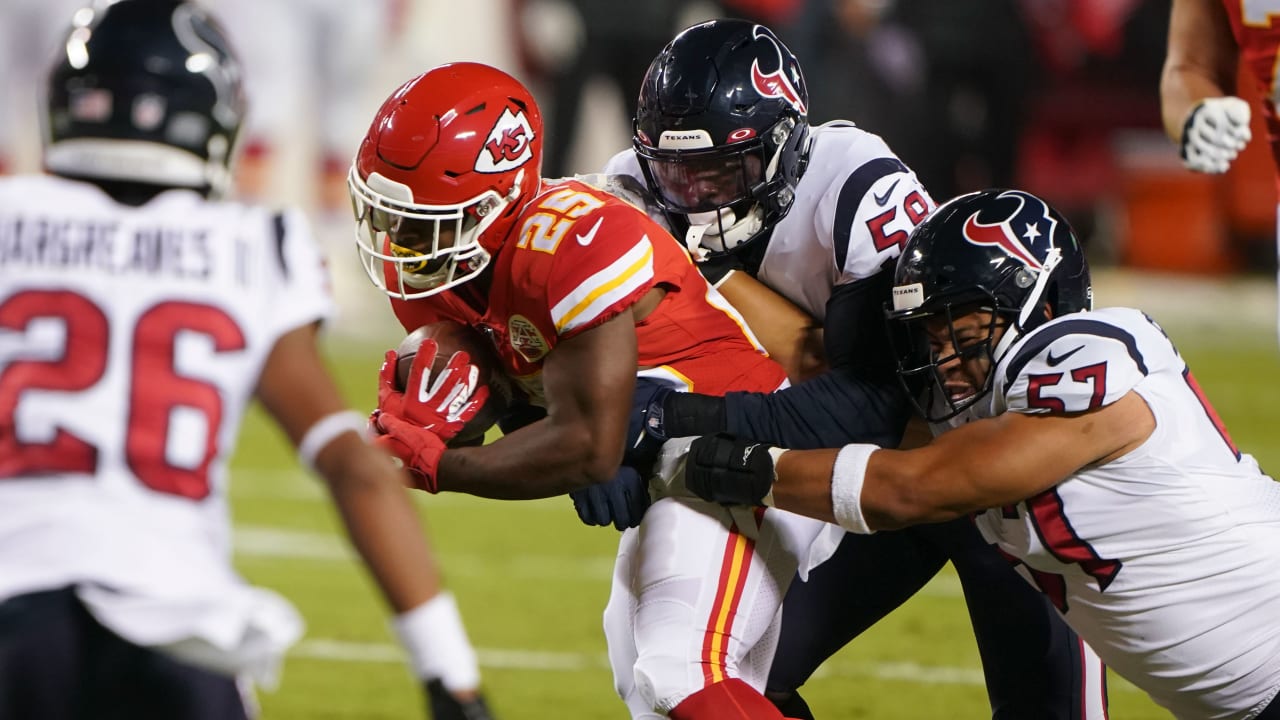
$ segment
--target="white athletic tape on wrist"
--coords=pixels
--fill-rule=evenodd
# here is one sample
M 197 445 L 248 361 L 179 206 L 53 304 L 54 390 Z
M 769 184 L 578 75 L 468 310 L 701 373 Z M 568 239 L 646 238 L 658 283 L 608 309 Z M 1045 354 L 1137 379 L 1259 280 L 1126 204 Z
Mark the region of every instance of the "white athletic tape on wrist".
M 364 439 L 367 429 L 368 421 L 365 416 L 352 410 L 345 410 L 332 413 L 315 422 L 307 431 L 298 444 L 297 451 L 300 460 L 307 469 L 314 471 L 316 458 L 323 449 L 336 438 L 349 431 L 355 432 Z
M 730 269 L 730 270 L 720 277 L 716 282 L 712 283 L 712 287 L 718 290 L 730 276 L 734 274 L 738 270 L 734 269 Z
M 770 489 L 761 502 L 765 507 L 775 507 L 775 502 L 773 492 L 773 487 L 778 481 L 777 467 L 780 457 L 788 450 L 778 447 L 771 447 L 767 450 L 772 460 L 773 472 L 773 484 Z
M 838 524 L 848 531 L 861 534 L 870 534 L 874 532 L 867 524 L 861 508 L 861 494 L 868 462 L 871 454 L 880 448 L 874 445 L 864 444 L 851 444 L 843 447 L 837 455 L 833 471 L 831 493 L 834 516 Z
M 394 632 L 408 654 L 411 667 L 417 677 L 428 680 L 439 678 L 447 690 L 458 693 L 479 688 L 480 676 L 476 654 L 467 636 L 453 595 L 447 591 L 441 591 L 429 601 L 395 617 L 392 622 Z

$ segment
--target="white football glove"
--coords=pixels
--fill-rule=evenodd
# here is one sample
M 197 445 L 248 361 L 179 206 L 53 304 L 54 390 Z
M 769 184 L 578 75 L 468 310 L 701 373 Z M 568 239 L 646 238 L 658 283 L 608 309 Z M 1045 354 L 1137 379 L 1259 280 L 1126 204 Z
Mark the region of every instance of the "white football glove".
M 1226 172 L 1232 162 L 1251 139 L 1250 120 L 1251 113 L 1249 104 L 1240 98 L 1228 96 L 1205 99 L 1193 108 L 1184 125 L 1181 149 L 1181 156 L 1186 167 L 1193 171 L 1216 174 Z

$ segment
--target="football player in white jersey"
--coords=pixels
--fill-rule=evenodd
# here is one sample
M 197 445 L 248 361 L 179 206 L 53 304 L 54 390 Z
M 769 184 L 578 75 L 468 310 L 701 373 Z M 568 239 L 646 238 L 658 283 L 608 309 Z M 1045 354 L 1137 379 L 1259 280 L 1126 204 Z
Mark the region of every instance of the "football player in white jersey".
M 724 399 L 695 394 L 665 395 L 652 402 L 648 428 L 670 437 L 726 431 L 788 447 L 831 447 L 854 441 L 897 447 L 911 411 L 896 379 L 882 315 L 895 259 L 911 231 L 935 206 L 916 176 L 880 138 L 842 120 L 811 128 L 807 120 L 808 93 L 796 58 L 768 28 L 732 18 L 704 23 L 683 31 L 654 59 L 640 91 L 633 147 L 613 157 L 603 172 L 644 182 L 650 193 L 650 213 L 664 219 L 700 261 L 699 267 L 746 319 L 752 330 L 799 384 L 774 394 L 729 393 Z M 789 717 L 812 717 L 797 691 L 822 661 L 915 593 L 950 559 L 960 575 L 979 647 L 994 718 L 1103 718 L 1106 691 L 1101 664 L 1041 598 L 1033 593 L 965 521 L 867 537 L 847 534 L 835 556 L 788 589 L 778 647 L 767 690 Z M 585 523 L 607 524 L 621 514 L 638 519 L 641 509 L 624 507 L 637 493 L 605 484 L 579 492 L 576 505 Z
M 478 667 L 452 599 L 443 589 L 405 485 L 407 480 L 385 453 L 364 443 L 365 417 L 347 409 L 317 350 L 316 328 L 333 310 L 323 263 L 299 214 L 218 201 L 230 178 L 229 161 L 244 110 L 239 70 L 220 29 L 200 8 L 174 0 L 125 0 L 79 14 L 48 80 L 44 161 L 50 175 L 0 178 L 0 718 L 238 718 L 248 713 L 237 679 L 270 682 L 285 651 L 302 634 L 303 622 L 291 604 L 274 592 L 248 585 L 232 570 L 226 468 L 249 399 L 260 400 L 298 450 L 300 461 L 324 478 L 351 539 L 396 615 L 394 625 L 419 675 L 432 684 L 436 719 L 488 718 L 478 694 Z
M 1280 718 L 1280 576 L 1280 487 L 1234 444 L 1185 363 L 1159 325 L 1139 310 L 1118 307 L 1092 311 L 1089 273 L 1077 240 L 1064 219 L 1039 198 L 1017 190 L 987 190 L 950 200 L 914 231 L 897 265 L 889 318 L 904 330 L 899 372 L 906 386 L 921 389 L 919 408 L 932 422 L 969 418 L 922 448 L 902 452 L 853 443 L 840 449 L 782 452 L 725 435 L 694 440 L 684 478 L 690 490 L 709 500 L 749 504 L 764 503 L 834 522 L 859 534 L 976 514 L 977 527 L 1055 607 L 1108 664 L 1178 718 L 1242 720 Z

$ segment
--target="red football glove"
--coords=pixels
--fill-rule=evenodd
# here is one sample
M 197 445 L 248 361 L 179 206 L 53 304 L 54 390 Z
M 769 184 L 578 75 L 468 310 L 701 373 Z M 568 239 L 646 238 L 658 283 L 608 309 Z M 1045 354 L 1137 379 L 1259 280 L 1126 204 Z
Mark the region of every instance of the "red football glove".
M 466 352 L 458 351 L 451 356 L 444 369 L 433 379 L 429 374 L 439 349 L 434 340 L 428 339 L 423 342 L 413 360 L 403 392 L 396 389 L 395 374 L 398 358 L 394 350 L 387 351 L 379 376 L 378 414 L 390 414 L 432 431 L 445 442 L 455 437 L 483 406 L 490 392 L 487 386 L 477 387 L 479 370 L 472 365 Z M 373 424 L 379 424 L 376 415 Z
M 461 351 L 455 353 L 434 380 L 428 374 L 438 352 L 438 345 L 429 338 L 420 346 L 411 366 L 403 392 L 396 389 L 396 370 L 398 358 L 394 350 L 387 351 L 379 375 L 378 406 L 371 418 L 371 425 L 378 436 L 374 441 L 400 460 L 414 474 L 416 485 L 431 492 L 436 492 L 436 468 L 447 441 L 455 436 L 481 409 L 489 394 L 488 386 L 477 387 L 478 369 L 470 363 L 468 354 Z
M 437 492 L 437 470 L 439 461 L 446 448 L 445 442 L 432 432 L 414 425 L 388 413 L 374 412 L 373 424 L 380 434 L 373 440 L 373 444 L 382 448 L 392 455 L 407 472 L 413 482 L 413 487 L 433 493 Z

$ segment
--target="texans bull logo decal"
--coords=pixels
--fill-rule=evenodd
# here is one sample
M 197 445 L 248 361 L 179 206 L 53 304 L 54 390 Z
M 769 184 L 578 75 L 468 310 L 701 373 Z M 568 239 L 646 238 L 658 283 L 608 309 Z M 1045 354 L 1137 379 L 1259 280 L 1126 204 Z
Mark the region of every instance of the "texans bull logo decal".
M 1009 191 L 1001 194 L 999 198 L 1009 198 L 1017 201 L 1017 205 L 1007 217 L 995 223 L 983 223 L 978 220 L 979 213 L 975 213 L 966 220 L 963 229 L 964 238 L 973 245 L 997 247 L 1032 270 L 1037 271 L 1043 270 L 1043 264 L 1039 258 L 1047 256 L 1058 221 L 1051 217 L 1047 206 L 1039 199 L 1018 191 Z
M 781 51 L 776 42 L 763 28 L 757 26 L 753 34 L 755 38 L 764 40 L 773 46 L 778 68 L 766 74 L 760 69 L 759 58 L 753 60 L 751 71 L 751 80 L 753 87 L 762 97 L 783 99 L 803 115 L 807 112 L 803 99 L 790 79 L 785 74 L 786 68 Z

